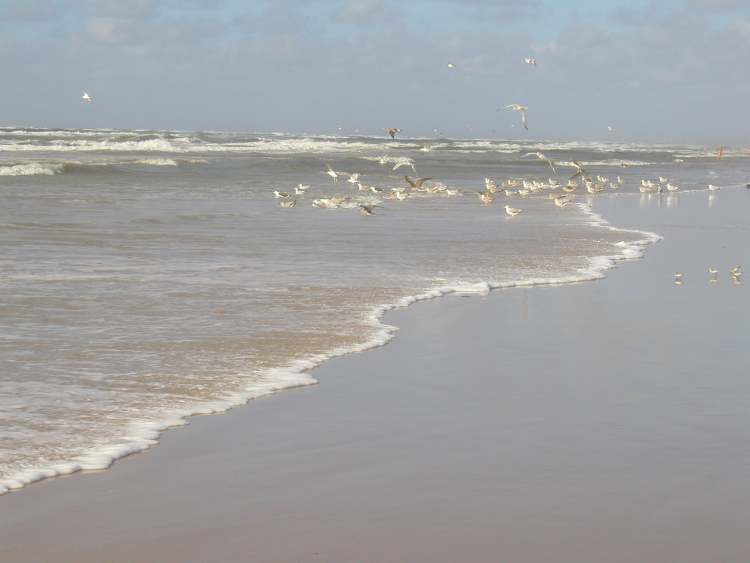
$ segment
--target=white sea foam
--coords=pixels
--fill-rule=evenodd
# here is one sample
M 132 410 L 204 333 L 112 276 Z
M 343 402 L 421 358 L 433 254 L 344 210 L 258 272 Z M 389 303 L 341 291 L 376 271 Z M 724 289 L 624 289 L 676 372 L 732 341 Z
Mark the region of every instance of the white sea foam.
M 10 165 L 0 165 L 0 176 L 23 176 L 46 175 L 51 175 L 58 174 L 64 171 L 64 164 L 60 163 L 49 163 L 29 162 L 29 163 Z
M 35 469 L 27 469 L 0 481 L 0 494 L 16 490 L 43 479 L 71 474 L 75 472 L 106 469 L 116 460 L 130 454 L 143 451 L 156 444 L 163 430 L 186 424 L 189 417 L 194 415 L 219 413 L 257 398 L 287 389 L 315 384 L 316 380 L 307 372 L 331 358 L 362 351 L 384 345 L 394 337 L 397 328 L 383 322 L 383 316 L 389 310 L 408 306 L 413 303 L 446 295 L 483 295 L 494 289 L 564 284 L 599 279 L 619 262 L 640 258 L 647 246 L 659 240 L 660 236 L 651 232 L 615 228 L 585 204 L 576 204 L 587 217 L 590 225 L 611 231 L 639 235 L 636 240 L 615 243 L 611 254 L 590 258 L 586 267 L 573 271 L 569 275 L 554 277 L 539 277 L 499 283 L 457 280 L 451 283 L 438 286 L 421 294 L 402 298 L 395 302 L 374 307 L 367 320 L 372 332 L 369 339 L 353 346 L 342 347 L 293 362 L 285 366 L 264 371 L 259 378 L 244 389 L 218 400 L 201 402 L 187 409 L 176 409 L 165 412 L 156 420 L 144 420 L 131 422 L 121 437 L 112 443 L 97 447 L 67 462 Z

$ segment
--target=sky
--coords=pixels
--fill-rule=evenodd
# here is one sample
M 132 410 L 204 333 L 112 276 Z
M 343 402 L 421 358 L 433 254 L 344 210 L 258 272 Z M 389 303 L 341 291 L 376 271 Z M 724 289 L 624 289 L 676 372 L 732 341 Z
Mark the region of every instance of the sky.
M 750 54 L 750 0 L 65 0 L 0 0 L 0 54 L 3 64 L 0 94 L 0 126 L 119 128 L 383 134 L 386 127 L 400 127 L 404 136 L 426 136 L 436 130 L 451 137 L 605 140 L 749 146 Z M 529 132 L 521 129 L 517 113 L 500 108 L 513 102 L 528 106 Z M 93 105 L 81 102 L 82 89 L 95 96 Z M 537 67 L 524 64 L 523 57 L 536 57 Z

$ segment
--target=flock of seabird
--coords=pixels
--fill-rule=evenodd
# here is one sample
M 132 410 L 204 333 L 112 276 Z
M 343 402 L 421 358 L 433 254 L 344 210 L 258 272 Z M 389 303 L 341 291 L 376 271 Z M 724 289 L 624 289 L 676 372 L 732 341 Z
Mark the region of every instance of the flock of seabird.
M 729 273 L 730 279 L 733 285 L 741 285 L 742 269 L 740 265 L 730 268 Z M 719 270 L 713 266 L 708 269 L 709 276 L 708 280 L 709 284 L 717 284 L 719 281 Z M 684 281 L 684 274 L 678 271 L 673 273 L 673 280 L 675 285 L 683 285 Z

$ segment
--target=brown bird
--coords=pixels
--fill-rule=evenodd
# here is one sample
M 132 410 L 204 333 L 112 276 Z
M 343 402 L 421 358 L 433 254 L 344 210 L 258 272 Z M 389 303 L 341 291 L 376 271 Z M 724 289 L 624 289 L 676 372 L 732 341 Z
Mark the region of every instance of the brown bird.
M 391 138 L 394 139 L 395 139 L 396 134 L 400 132 L 400 129 L 398 128 L 388 128 L 387 131 Z
M 361 214 L 365 216 L 371 216 L 375 214 L 374 210 L 376 206 L 372 205 L 359 205 L 359 209 Z
M 407 176 L 404 177 L 406 181 L 413 189 L 417 189 L 421 188 L 424 182 L 433 179 L 429 177 L 411 179 Z

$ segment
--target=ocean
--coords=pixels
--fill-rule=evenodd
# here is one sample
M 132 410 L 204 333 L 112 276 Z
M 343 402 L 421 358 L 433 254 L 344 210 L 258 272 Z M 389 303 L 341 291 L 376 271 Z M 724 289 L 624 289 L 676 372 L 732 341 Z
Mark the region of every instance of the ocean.
M 466 139 L 409 139 L 202 132 L 0 128 L 0 490 L 0 494 L 48 477 L 108 467 L 117 458 L 154 446 L 163 429 L 184 424 L 190 415 L 219 412 L 275 391 L 316 383 L 306 371 L 332 357 L 385 344 L 396 332 L 380 320 L 386 310 L 446 294 L 475 295 L 501 288 L 594 280 L 620 261 L 639 257 L 659 234 L 617 228 L 595 213 L 598 198 L 636 197 L 664 206 L 678 205 L 681 191 L 745 185 L 750 151 L 727 149 L 720 161 L 714 148 L 616 143 Z M 561 209 L 550 200 L 551 180 L 564 184 L 573 173 L 573 160 L 601 179 L 602 191 L 593 195 L 578 186 L 575 200 Z M 486 176 L 501 184 L 513 179 L 536 183 L 528 196 L 497 194 L 494 204 L 481 206 L 476 193 L 484 189 Z M 390 188 L 407 188 L 405 175 L 432 178 L 433 192 L 412 191 L 404 201 L 386 198 Z M 292 208 L 281 208 L 273 190 L 292 192 L 299 183 L 311 186 Z M 639 193 L 642 179 L 657 183 L 660 175 L 681 188 L 679 192 Z M 336 183 L 325 173 L 327 167 L 360 175 L 360 182 L 377 190 L 361 191 L 343 175 Z M 336 209 L 314 207 L 313 200 L 334 197 Z M 526 153 L 541 151 L 556 163 L 555 174 L 546 162 Z M 524 210 L 516 218 L 505 215 L 505 203 Z M 361 214 L 359 205 L 375 205 L 373 217 Z M 721 190 L 706 193 L 706 199 L 721 197 Z

